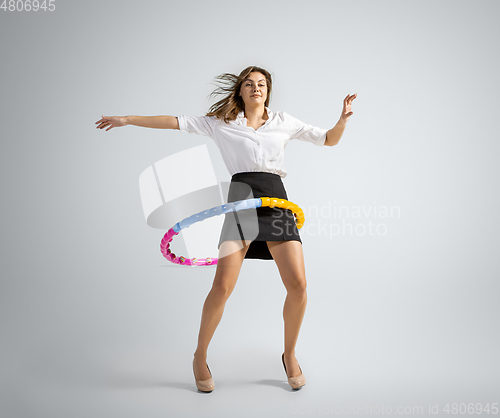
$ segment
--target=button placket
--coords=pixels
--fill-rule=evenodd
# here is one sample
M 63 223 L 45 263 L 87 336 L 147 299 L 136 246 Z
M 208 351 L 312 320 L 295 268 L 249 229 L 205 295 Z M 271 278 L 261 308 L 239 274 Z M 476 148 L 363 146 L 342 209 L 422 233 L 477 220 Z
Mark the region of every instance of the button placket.
M 260 171 L 262 171 L 264 170 L 263 159 L 263 153 L 261 144 L 259 140 L 257 131 L 254 130 L 255 140 L 258 145 L 258 151 L 259 159 L 258 164 Z

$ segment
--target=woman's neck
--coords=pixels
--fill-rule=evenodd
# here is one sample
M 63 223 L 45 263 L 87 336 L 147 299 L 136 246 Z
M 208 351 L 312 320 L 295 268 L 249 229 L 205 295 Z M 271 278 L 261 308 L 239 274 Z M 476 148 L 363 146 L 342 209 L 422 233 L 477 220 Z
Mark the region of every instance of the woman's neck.
M 252 108 L 253 107 L 245 107 L 244 114 L 246 119 L 250 122 L 266 120 L 269 118 L 265 109 L 265 105 L 263 105 Z

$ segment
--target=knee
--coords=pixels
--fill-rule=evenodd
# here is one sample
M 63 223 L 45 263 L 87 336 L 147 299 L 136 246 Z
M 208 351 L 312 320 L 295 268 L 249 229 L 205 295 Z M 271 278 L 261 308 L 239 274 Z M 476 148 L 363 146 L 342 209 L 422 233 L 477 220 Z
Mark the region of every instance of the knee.
M 214 283 L 212 287 L 212 294 L 219 299 L 224 300 L 228 299 L 233 290 L 233 286 L 223 281 L 214 282 Z
M 293 280 L 290 281 L 287 285 L 287 292 L 299 296 L 306 297 L 307 293 L 307 283 L 305 277 L 298 277 Z

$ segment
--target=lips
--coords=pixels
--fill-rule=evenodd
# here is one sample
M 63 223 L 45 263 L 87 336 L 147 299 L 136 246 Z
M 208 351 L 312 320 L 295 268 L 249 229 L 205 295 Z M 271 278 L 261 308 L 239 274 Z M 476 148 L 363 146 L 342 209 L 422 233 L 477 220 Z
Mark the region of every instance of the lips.
M 259 95 L 253 95 L 250 97 L 262 97 Z

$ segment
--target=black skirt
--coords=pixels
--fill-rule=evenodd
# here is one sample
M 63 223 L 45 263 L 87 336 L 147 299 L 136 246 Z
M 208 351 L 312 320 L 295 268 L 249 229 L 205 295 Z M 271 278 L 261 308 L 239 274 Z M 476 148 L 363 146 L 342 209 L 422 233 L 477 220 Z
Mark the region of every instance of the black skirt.
M 245 256 L 246 259 L 260 259 L 269 260 L 273 259 L 266 241 L 286 241 L 295 240 L 302 243 L 292 210 L 277 208 L 261 207 L 256 209 L 244 209 L 237 212 L 226 213 L 219 241 L 218 249 L 223 241 L 232 240 L 240 241 L 247 240 L 252 240 Z M 274 197 L 289 200 L 281 178 L 278 174 L 263 172 L 241 172 L 233 175 L 230 183 L 228 195 L 228 203 L 246 199 L 262 197 Z

